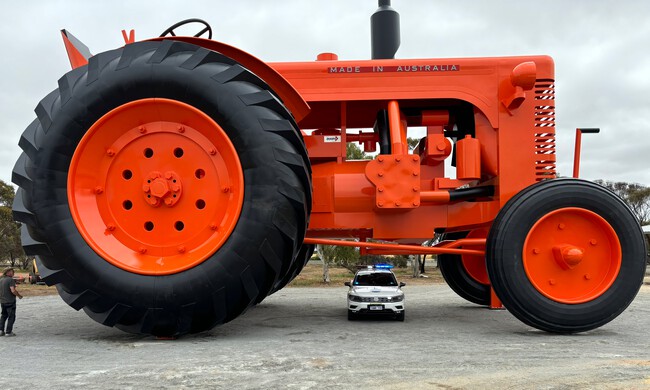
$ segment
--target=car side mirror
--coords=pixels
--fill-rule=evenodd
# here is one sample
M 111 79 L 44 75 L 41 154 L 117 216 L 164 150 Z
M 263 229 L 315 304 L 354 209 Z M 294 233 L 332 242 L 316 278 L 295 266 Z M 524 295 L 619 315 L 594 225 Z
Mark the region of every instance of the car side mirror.
M 400 288 L 406 286 L 406 283 L 404 282 L 400 282 L 399 285 Z
M 349 282 L 345 282 L 344 285 L 350 287 L 351 287 L 351 283 L 348 281 Z

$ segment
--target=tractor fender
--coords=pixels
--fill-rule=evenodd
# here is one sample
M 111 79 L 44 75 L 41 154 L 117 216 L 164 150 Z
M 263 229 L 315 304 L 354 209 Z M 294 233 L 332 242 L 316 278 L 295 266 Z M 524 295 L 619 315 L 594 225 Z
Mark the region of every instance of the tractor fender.
M 266 63 L 254 56 L 244 51 L 221 42 L 202 38 L 181 36 L 167 37 L 150 39 L 151 41 L 172 40 L 180 41 L 200 46 L 213 51 L 218 52 L 236 61 L 263 80 L 277 94 L 294 117 L 296 122 L 300 122 L 309 112 L 310 108 L 308 104 L 291 84 L 281 75 Z

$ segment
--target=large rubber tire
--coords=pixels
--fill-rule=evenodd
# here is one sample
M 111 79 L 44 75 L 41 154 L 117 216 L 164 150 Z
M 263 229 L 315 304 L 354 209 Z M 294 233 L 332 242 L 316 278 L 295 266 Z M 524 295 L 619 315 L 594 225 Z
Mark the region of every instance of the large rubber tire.
M 303 244 L 296 258 L 291 267 L 284 278 L 283 278 L 274 286 L 269 295 L 275 293 L 283 288 L 292 281 L 299 275 L 302 270 L 306 265 L 311 258 L 313 254 L 315 249 L 315 245 Z
M 293 117 L 263 81 L 228 57 L 190 44 L 166 40 L 154 42 L 139 42 L 91 57 L 88 65 L 73 70 L 59 80 L 59 88 L 43 99 L 35 110 L 38 118 L 24 132 L 19 143 L 23 151 L 15 166 L 12 179 L 19 187 L 14 204 L 14 219 L 23 222 L 22 239 L 26 254 L 36 255 L 41 276 L 48 285 L 55 285 L 64 301 L 77 310 L 82 309 L 95 321 L 130 332 L 163 336 L 172 336 L 203 331 L 234 319 L 257 301 L 262 299 L 292 268 L 306 231 L 311 205 L 311 172 L 305 146 Z M 188 105 L 207 115 L 224 130 L 237 153 L 243 173 L 243 202 L 240 215 L 232 232 L 218 249 L 199 264 L 181 272 L 159 275 L 131 272 L 115 265 L 93 251 L 72 218 L 67 189 L 70 165 L 77 146 L 90 127 L 111 110 L 147 98 L 165 98 Z M 119 193 L 120 188 L 106 188 L 106 192 Z
M 527 188 L 508 201 L 495 219 L 487 240 L 487 264 L 489 277 L 496 294 L 510 312 L 522 322 L 544 331 L 560 333 L 570 333 L 586 331 L 599 327 L 611 321 L 624 311 L 633 300 L 642 284 L 645 270 L 646 245 L 642 231 L 636 218 L 624 202 L 604 187 L 583 180 L 571 179 L 557 179 L 542 182 Z M 578 251 L 580 261 L 562 266 L 552 252 L 567 244 Z M 601 283 L 592 288 L 587 282 L 596 279 Z M 606 248 L 605 256 L 595 248 Z M 590 253 L 601 253 L 597 257 Z M 595 236 L 606 237 L 597 240 Z
M 485 284 L 471 276 L 465 267 L 463 263 L 460 255 L 449 255 L 443 254 L 437 256 L 437 263 L 443 277 L 451 289 L 462 298 L 470 302 L 480 305 L 490 305 L 490 285 Z M 443 235 L 443 240 L 448 239 L 457 240 L 467 236 L 467 232 L 455 232 Z

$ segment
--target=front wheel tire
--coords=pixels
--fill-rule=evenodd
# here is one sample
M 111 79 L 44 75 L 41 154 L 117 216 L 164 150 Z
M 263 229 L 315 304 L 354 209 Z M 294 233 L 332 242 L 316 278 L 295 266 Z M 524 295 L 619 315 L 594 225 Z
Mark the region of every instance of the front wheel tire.
M 644 237 L 636 217 L 622 200 L 604 187 L 583 180 L 571 179 L 557 179 L 542 182 L 525 189 L 510 200 L 498 214 L 489 233 L 486 252 L 489 277 L 496 294 L 510 312 L 524 323 L 547 332 L 568 333 L 588 331 L 606 324 L 623 312 L 632 301 L 642 285 L 645 270 L 646 246 Z

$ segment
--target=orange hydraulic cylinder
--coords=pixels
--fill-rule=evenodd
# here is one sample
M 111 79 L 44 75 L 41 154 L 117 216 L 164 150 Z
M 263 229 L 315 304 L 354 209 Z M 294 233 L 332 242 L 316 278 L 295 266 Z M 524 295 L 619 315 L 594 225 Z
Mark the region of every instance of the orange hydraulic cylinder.
M 344 163 L 329 162 L 312 165 L 312 176 L 314 200 L 313 205 L 313 212 L 365 212 L 374 211 L 375 205 L 375 187 L 367 178 L 365 172 L 367 161 L 348 161 Z

